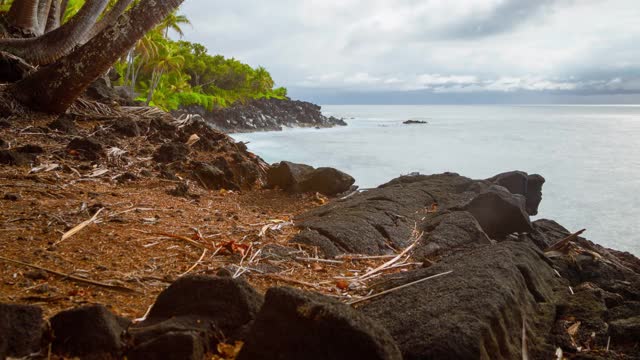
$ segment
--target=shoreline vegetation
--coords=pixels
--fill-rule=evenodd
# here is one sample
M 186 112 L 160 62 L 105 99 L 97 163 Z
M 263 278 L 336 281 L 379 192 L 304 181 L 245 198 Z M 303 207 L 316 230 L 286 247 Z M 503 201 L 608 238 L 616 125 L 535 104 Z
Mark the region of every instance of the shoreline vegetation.
M 488 179 L 470 179 L 455 173 L 402 176 L 372 189 L 357 189 L 351 176 L 339 170 L 285 162 L 270 165 L 224 132 L 280 129 L 284 126 L 326 127 L 346 124 L 340 119 L 322 117 L 318 105 L 288 100 L 284 88 L 275 88 L 268 71 L 218 56 L 208 56 L 200 45 L 168 39 L 168 32 L 186 21 L 174 13 L 181 0 L 106 1 L 15 0 L 3 2 L 0 124 L 0 358 L 255 359 L 392 359 L 547 358 L 638 359 L 640 332 L 640 260 L 633 255 L 599 246 L 582 237 L 589 230 L 572 233 L 551 219 L 530 220 L 540 204 L 545 179 L 540 175 L 511 170 Z

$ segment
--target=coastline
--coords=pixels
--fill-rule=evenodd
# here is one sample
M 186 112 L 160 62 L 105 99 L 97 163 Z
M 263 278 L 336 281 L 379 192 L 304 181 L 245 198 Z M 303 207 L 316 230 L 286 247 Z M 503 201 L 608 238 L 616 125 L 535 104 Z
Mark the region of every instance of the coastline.
M 612 339 L 610 352 L 629 353 L 633 345 L 623 331 L 636 331 L 634 297 L 640 295 L 640 260 L 629 254 L 598 247 L 549 220 L 530 222 L 525 201 L 539 202 L 535 177 L 518 174 L 477 181 L 454 174 L 400 177 L 374 189 L 329 197 L 316 193 L 262 189 L 272 181 L 267 174 L 274 169 L 241 144 L 193 119 L 187 122 L 156 115 L 131 122 L 37 118 L 17 120 L 1 130 L 0 137 L 9 145 L 2 158 L 11 160 L 0 169 L 3 188 L 3 232 L 0 293 L 2 302 L 23 304 L 0 311 L 32 311 L 35 319 L 50 319 L 56 329 L 73 332 L 74 326 L 58 325 L 57 319 L 69 317 L 94 324 L 104 317 L 123 316 L 123 324 L 108 331 L 124 332 L 134 339 L 133 345 L 117 341 L 106 351 L 116 358 L 125 351 L 130 357 L 146 348 L 148 338 L 166 345 L 166 338 L 208 339 L 193 349 L 195 358 L 214 349 L 209 325 L 226 324 L 227 345 L 240 341 L 241 353 L 283 354 L 293 350 L 281 334 L 300 334 L 306 342 L 305 331 L 325 331 L 322 324 L 291 313 L 290 301 L 331 314 L 323 344 L 345 354 L 354 354 L 327 335 L 339 329 L 346 335 L 364 332 L 368 348 L 357 351 L 382 351 L 389 360 L 425 353 L 438 357 L 429 341 L 438 341 L 446 352 L 464 351 L 469 354 L 485 351 L 460 338 L 459 332 L 428 324 L 441 318 L 460 317 L 467 319 L 450 325 L 468 327 L 471 340 L 480 338 L 475 321 L 485 324 L 494 337 L 515 350 L 522 324 L 516 313 L 524 308 L 528 323 L 549 325 L 529 328 L 532 356 L 553 354 L 553 343 L 574 353 L 596 331 L 592 354 L 604 349 L 607 337 Z M 239 310 L 253 325 L 246 330 L 246 321 L 227 323 L 222 312 L 206 312 L 209 307 Z M 585 325 L 573 335 L 566 332 L 584 317 L 598 320 L 594 328 Z M 182 314 L 172 311 L 182 301 L 201 303 Z M 418 338 L 405 338 L 401 330 L 411 321 Z M 525 237 L 504 234 L 490 222 L 496 221 Z M 53 340 L 56 353 L 79 351 Z M 563 318 L 551 318 L 545 308 L 564 309 Z M 533 182 L 519 191 L 510 176 Z M 481 217 L 487 205 L 497 217 L 491 221 Z M 85 330 L 104 336 L 115 336 L 91 325 Z M 434 329 L 452 339 L 444 342 L 429 330 Z M 595 295 L 601 298 L 596 312 L 590 302 Z M 280 331 L 264 333 L 264 326 L 277 327 Z M 417 340 L 421 350 L 403 345 Z M 40 326 L 36 321 L 11 326 Z M 192 296 L 210 288 L 207 297 Z M 412 283 L 438 275 L 419 286 Z M 231 299 L 220 294 L 241 292 Z M 61 240 L 83 222 L 85 226 Z M 337 323 L 353 324 L 341 329 Z M 178 351 L 169 345 L 163 351 Z M 199 335 L 192 338 L 194 325 Z

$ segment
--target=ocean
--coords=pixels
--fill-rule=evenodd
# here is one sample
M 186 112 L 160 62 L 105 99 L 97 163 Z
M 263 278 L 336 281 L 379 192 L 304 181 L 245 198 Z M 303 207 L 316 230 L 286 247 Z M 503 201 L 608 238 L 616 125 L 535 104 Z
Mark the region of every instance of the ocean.
M 271 163 L 285 160 L 319 166 L 335 167 L 352 175 L 360 187 L 374 187 L 400 175 L 415 172 L 430 174 L 448 171 L 476 179 L 487 178 L 504 171 L 519 170 L 543 175 L 547 181 L 543 188 L 543 198 L 537 218 L 551 218 L 573 231 L 586 228 L 585 237 L 602 245 L 640 255 L 640 106 L 602 105 L 598 106 L 354 106 L 323 106 L 323 114 L 344 118 L 350 126 L 327 129 L 287 129 L 281 132 L 234 134 L 235 139 L 247 142 L 249 149 Z M 428 121 L 426 125 L 405 125 L 401 123 L 408 119 Z

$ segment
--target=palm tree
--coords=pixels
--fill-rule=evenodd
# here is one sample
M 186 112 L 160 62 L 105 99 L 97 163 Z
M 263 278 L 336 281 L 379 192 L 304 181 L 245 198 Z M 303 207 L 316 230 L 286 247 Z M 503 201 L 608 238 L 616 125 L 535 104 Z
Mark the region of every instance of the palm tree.
M 111 8 L 108 13 L 103 16 L 86 34 L 84 39 L 84 43 L 85 42 L 92 38 L 107 27 L 115 22 L 121 14 L 125 12 L 125 11 L 134 0 L 118 0 Z
M 7 19 L 8 23 L 26 34 L 36 34 L 38 26 L 38 12 L 39 0 L 15 0 L 12 5 L 7 15 Z
M 109 26 L 78 49 L 63 57 L 51 65 L 41 68 L 10 87 L 11 92 L 15 98 L 31 108 L 51 113 L 64 113 L 93 81 L 106 72 L 116 60 L 133 47 L 135 43 L 181 4 L 185 0 L 142 0 L 129 11 L 121 15 L 115 23 Z M 88 0 L 86 7 L 92 0 Z
M 191 25 L 191 23 L 186 16 L 182 15 L 177 15 L 176 11 L 169 14 L 158 27 L 165 29 L 165 33 L 164 37 L 168 39 L 168 34 L 169 30 L 174 30 L 181 38 L 185 35 L 180 25 L 186 24 L 187 25 Z
M 65 55 L 78 45 L 83 38 L 85 34 L 95 22 L 106 6 L 109 0 L 87 0 L 85 4 L 76 15 L 68 22 L 56 29 L 43 35 L 34 38 L 12 39 L 6 39 L 0 40 L 0 50 L 8 52 L 20 57 L 33 64 L 48 64 L 53 62 Z M 32 0 L 16 0 L 16 3 L 23 1 L 27 2 Z M 47 2 L 47 0 L 41 0 L 40 1 Z
M 175 49 L 165 42 L 162 47 L 158 57 L 154 59 L 153 63 L 151 64 L 152 68 L 152 74 L 149 86 L 146 103 L 149 105 L 153 98 L 154 91 L 158 86 L 163 74 L 180 68 L 184 63 L 184 57 L 176 53 Z

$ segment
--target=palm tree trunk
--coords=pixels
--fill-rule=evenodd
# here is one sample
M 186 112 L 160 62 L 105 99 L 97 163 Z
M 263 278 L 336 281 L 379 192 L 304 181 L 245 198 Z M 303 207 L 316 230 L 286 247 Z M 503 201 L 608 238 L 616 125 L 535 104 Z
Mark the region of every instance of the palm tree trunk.
M 37 28 L 37 35 L 41 35 L 45 33 L 46 26 L 49 14 L 51 7 L 52 0 L 40 0 L 38 7 L 38 14 L 37 19 L 38 23 Z
M 8 13 L 7 17 L 10 24 L 26 33 L 36 34 L 37 27 L 39 0 L 15 0 L 12 5 Z
M 67 23 L 55 30 L 35 38 L 21 39 L 6 39 L 0 40 L 0 50 L 16 55 L 35 65 L 39 65 L 48 64 L 53 62 L 70 52 L 80 41 L 88 30 L 95 22 L 110 0 L 88 0 L 78 13 Z
M 60 23 L 61 19 L 60 10 L 61 3 L 60 0 L 53 0 L 51 4 L 50 10 L 48 16 L 45 29 L 45 33 L 50 32 L 60 27 Z
M 24 79 L 12 85 L 11 89 L 15 97 L 26 105 L 38 110 L 50 113 L 64 113 L 92 82 L 107 71 L 117 59 L 121 56 L 151 29 L 181 4 L 185 0 L 142 0 L 119 18 L 117 22 L 107 28 L 80 48 L 51 65 L 41 69 L 31 74 Z
M 83 43 L 85 43 L 95 36 L 104 29 L 108 26 L 113 24 L 125 11 L 128 7 L 134 0 L 118 0 L 118 1 L 100 21 L 99 21 L 88 31 L 83 40 Z

